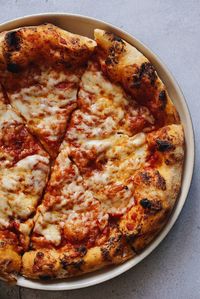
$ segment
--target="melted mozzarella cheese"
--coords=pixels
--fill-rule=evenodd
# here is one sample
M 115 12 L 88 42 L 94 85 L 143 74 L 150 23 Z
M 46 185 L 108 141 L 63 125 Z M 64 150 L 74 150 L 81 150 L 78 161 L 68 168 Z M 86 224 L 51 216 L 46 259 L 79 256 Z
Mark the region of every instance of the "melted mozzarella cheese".
M 133 124 L 137 119 L 139 113 L 153 122 L 149 113 L 148 109 L 141 111 L 135 108 L 133 101 L 127 97 L 121 87 L 108 81 L 101 72 L 94 68 L 89 66 L 82 78 L 81 83 L 81 87 L 78 96 L 80 103 L 80 109 L 74 111 L 69 128 L 66 135 L 65 141 L 61 147 L 61 151 L 56 161 L 52 174 L 50 182 L 50 189 L 54 187 L 54 194 L 46 194 L 48 201 L 48 208 L 43 204 L 38 210 L 40 214 L 37 219 L 34 231 L 56 245 L 59 245 L 61 241 L 61 230 L 66 238 L 84 239 L 92 230 L 97 228 L 103 230 L 108 222 L 109 214 L 124 214 L 134 203 L 134 189 L 130 179 L 134 174 L 145 162 L 147 153 L 146 136 L 143 132 L 135 135 L 130 130 L 131 125 L 127 120 L 129 116 Z M 99 161 L 103 160 L 101 169 L 92 168 L 86 173 L 80 174 L 78 167 L 80 167 L 76 160 L 77 158 L 88 156 Z M 67 156 L 74 159 L 76 166 Z M 59 185 L 59 191 L 57 195 L 56 191 Z M 53 236 L 56 231 L 57 239 Z M 50 205 L 54 211 L 48 209 Z M 73 156 L 74 152 L 78 155 Z
M 8 106 L 4 105 L 0 107 L 1 108 L 0 111 L 0 129 L 3 125 L 4 126 L 7 124 L 21 123 L 22 123 L 22 119 L 13 111 L 9 105 Z
M 45 228 L 42 228 L 40 231 L 41 234 L 45 237 L 47 241 L 50 241 L 56 245 L 59 245 L 61 241 L 61 235 L 60 231 L 59 226 L 58 226 L 54 224 L 47 224 L 49 225 Z
M 50 160 L 46 157 L 39 155 L 30 155 L 32 156 L 27 156 L 27 157 L 19 161 L 16 165 L 17 167 L 31 170 L 37 163 L 41 162 L 48 165 L 49 161 Z
M 103 139 L 105 140 L 90 140 L 86 141 L 83 145 L 85 149 L 90 149 L 94 148 L 99 152 L 101 152 L 107 149 L 112 145 L 112 141 L 108 139 Z
M 34 78 L 37 83 L 28 87 L 21 89 L 9 94 L 12 105 L 17 109 L 26 120 L 29 127 L 37 134 L 41 133 L 47 137 L 50 141 L 57 141 L 63 133 L 65 129 L 67 120 L 67 116 L 73 108 L 66 108 L 70 105 L 76 103 L 77 89 L 76 84 L 79 80 L 79 76 L 66 71 L 57 71 L 50 68 L 48 69 L 42 69 L 39 77 L 38 73 Z
M 32 229 L 34 224 L 32 219 L 29 219 L 23 223 L 20 223 L 19 231 L 23 234 L 29 236 L 30 233 Z
M 97 155 L 104 150 L 103 156 L 105 157 L 107 161 L 104 165 L 101 170 L 92 170 L 90 174 L 83 178 L 86 185 L 93 193 L 96 198 L 100 200 L 105 211 L 109 213 L 118 213 L 123 214 L 134 202 L 134 200 L 131 189 L 127 187 L 127 181 L 145 162 L 147 154 L 146 136 L 144 133 L 140 133 L 132 137 L 128 137 L 127 135 L 115 135 L 108 139 L 96 141 L 89 141 L 81 146 L 88 148 L 88 144 L 92 144 L 93 148 L 95 147 Z
M 92 64 L 89 64 L 89 67 L 82 77 L 81 82 L 81 88 L 79 96 L 85 99 L 85 98 L 88 99 L 88 94 L 91 94 L 100 97 L 102 96 L 112 98 L 112 102 L 118 104 L 127 104 L 127 100 L 124 94 L 123 90 L 120 86 L 110 82 L 110 81 L 105 78 L 100 70 L 94 69 L 93 68 Z
M 45 207 L 45 197 L 43 204 L 38 210 L 40 215 L 36 217 L 36 222 L 34 230 L 37 234 L 42 235 L 46 240 L 55 244 L 55 245 L 59 245 L 61 240 L 59 231 L 64 230 L 65 239 L 75 235 L 78 239 L 86 237 L 89 232 L 96 228 L 103 230 L 106 225 L 108 220 L 108 216 L 105 212 L 101 210 L 101 205 L 94 197 L 91 191 L 85 189 L 83 180 L 78 171 L 78 169 L 67 157 L 67 150 L 64 149 L 59 155 L 52 174 L 52 183 L 50 180 L 50 186 L 56 185 L 55 184 L 56 175 L 53 174 L 62 171 L 61 180 L 59 177 L 59 190 L 58 195 L 53 196 L 47 193 L 46 196 L 51 198 L 51 202 L 53 210 L 49 211 L 47 207 Z M 53 235 L 57 231 L 57 238 Z M 63 168 L 60 168 L 61 164 Z
M 0 181 L 2 193 L 7 203 L 12 211 L 12 214 L 18 218 L 19 217 L 25 219 L 33 212 L 45 186 L 47 180 L 49 168 L 48 166 L 49 158 L 38 155 L 34 155 L 27 157 L 15 164 L 12 168 L 4 169 L 0 170 Z
M 131 144 L 136 147 L 138 147 L 144 144 L 146 140 L 146 135 L 143 133 L 139 133 L 134 136 L 133 137 L 131 140 Z
M 12 211 L 9 205 L 6 197 L 6 193 L 5 193 L 1 191 L 0 192 L 0 227 L 7 227 L 9 224 L 9 220 L 12 215 Z
M 102 137 L 109 136 L 114 133 L 119 129 L 119 125 L 125 116 L 128 105 L 128 100 L 121 87 L 115 84 L 110 82 L 103 76 L 102 72 L 89 66 L 82 77 L 81 82 L 81 87 L 78 96 L 82 104 L 87 106 L 87 111 L 78 110 L 73 113 L 72 120 L 74 126 L 70 126 L 66 136 L 67 139 L 84 139 L 98 137 L 98 138 Z

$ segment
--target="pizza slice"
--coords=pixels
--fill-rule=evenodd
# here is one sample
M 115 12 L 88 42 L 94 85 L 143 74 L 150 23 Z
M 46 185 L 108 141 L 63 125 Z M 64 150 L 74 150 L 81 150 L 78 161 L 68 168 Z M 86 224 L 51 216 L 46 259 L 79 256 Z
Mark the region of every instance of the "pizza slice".
M 81 79 L 79 92 L 78 93 L 78 107 L 81 111 L 76 118 L 80 119 L 80 125 L 79 132 L 84 131 L 84 125 L 89 127 L 88 134 L 89 137 L 104 137 L 109 136 L 121 130 L 124 133 L 131 136 L 143 130 L 151 131 L 154 127 L 154 118 L 147 107 L 141 105 L 137 105 L 133 98 L 129 96 L 121 86 L 111 81 L 104 75 L 98 62 L 94 60 L 88 62 L 88 66 Z M 95 125 L 101 128 L 95 131 Z M 69 127 L 73 127 L 74 123 L 72 121 Z
M 150 153 L 147 138 L 148 132 L 156 128 L 153 125 L 154 119 L 150 112 L 146 109 L 147 112 L 144 118 L 147 122 L 143 122 L 143 130 L 139 121 L 144 114 L 138 115 L 137 107 L 132 99 L 126 95 L 123 89 L 119 86 L 109 81 L 102 73 L 97 63 L 92 61 L 83 75 L 81 81 L 78 97 L 79 108 L 72 114 L 71 121 L 67 130 L 65 140 L 62 147 L 67 147 L 70 159 L 77 165 L 87 187 L 101 203 L 103 209 L 112 216 L 120 216 L 127 212 L 134 203 L 134 187 L 133 183 L 130 179 L 139 168 L 143 168 Z M 129 121 L 132 115 L 132 121 Z M 134 128 L 131 124 L 134 123 Z M 140 133 L 136 134 L 138 130 Z
M 29 240 L 29 234 L 32 228 L 33 222 L 31 218 L 41 197 L 47 181 L 49 172 L 49 156 L 40 146 L 35 139 L 31 136 L 22 120 L 9 105 L 4 104 L 3 94 L 0 98 L 0 267 L 0 278 L 11 281 L 16 279 L 16 274 L 20 271 L 21 263 L 21 253 L 28 248 Z
M 133 98 L 136 102 L 147 107 L 153 115 L 156 121 L 157 127 L 158 128 L 164 125 L 176 123 L 180 123 L 178 114 L 167 92 L 166 88 L 157 73 L 154 67 L 146 57 L 134 47 L 119 37 L 109 32 L 103 31 L 105 30 L 96 29 L 94 33 L 98 48 L 98 56 L 103 72 L 113 81 L 121 84 L 124 88 Z
M 174 192 L 174 196 L 171 203 L 170 210 L 172 210 L 175 200 L 178 194 L 178 187 L 180 188 L 181 182 L 182 167 L 184 156 L 184 141 L 182 127 L 181 125 L 169 125 L 151 133 L 142 132 L 132 136 L 120 132 L 106 138 L 89 138 L 79 139 L 75 141 L 65 141 L 63 145 L 68 147 L 69 156 L 77 165 L 87 187 L 101 203 L 102 209 L 112 217 L 121 217 L 127 213 L 131 208 L 135 206 L 135 188 L 137 187 L 133 178 L 140 171 L 144 169 L 149 169 L 155 173 L 159 173 L 158 169 L 153 170 L 151 169 L 157 167 L 156 163 L 163 161 L 166 165 L 162 166 L 168 171 L 173 173 L 175 171 L 171 164 L 167 164 L 169 159 L 164 160 L 166 155 L 175 155 L 174 150 L 180 150 L 180 164 L 178 160 L 176 177 L 178 186 Z M 151 138 L 157 139 L 157 147 L 152 145 Z M 74 134 L 74 138 L 79 136 L 73 127 Z M 174 187 L 169 183 L 169 188 L 168 193 Z M 137 189 L 144 189 L 142 183 Z M 168 146 L 167 139 L 173 144 Z M 99 130 L 98 126 L 94 129 Z M 146 191 L 148 193 L 149 185 Z M 173 177 L 171 173 L 169 177 Z M 86 134 L 89 134 L 87 129 Z
M 107 139 L 101 140 L 94 140 L 85 141 L 84 145 L 87 150 L 96 154 L 93 156 L 93 160 L 89 160 L 88 166 L 81 169 L 85 184 L 87 187 L 101 203 L 102 209 L 109 214 L 110 217 L 120 217 L 128 211 L 134 204 L 134 187 L 130 179 L 138 169 L 140 169 L 146 162 L 148 154 L 148 147 L 145 133 L 139 133 L 131 137 L 123 134 L 117 134 Z
M 76 165 L 68 158 L 68 148 L 61 149 L 61 151 L 55 163 L 47 189 L 42 203 L 38 208 L 35 218 L 35 224 L 31 238 L 32 250 L 24 254 L 23 261 L 22 274 L 27 277 L 34 279 L 44 279 L 69 277 L 92 271 L 101 268 L 107 264 L 117 263 L 122 262 L 133 254 L 132 251 L 125 242 L 116 224 L 109 221 L 109 216 L 101 207 L 101 203 L 96 199 L 91 191 L 86 188 L 84 181 Z
M 173 208 L 180 189 L 184 155 L 183 144 L 184 140 L 182 125 L 169 125 L 151 133 L 140 133 L 133 137 L 123 136 L 110 141 L 110 147 L 106 147 L 103 153 L 103 159 L 106 163 L 99 162 L 101 167 L 92 167 L 81 175 L 79 169 L 69 158 L 70 151 L 68 147 L 63 148 L 56 161 L 43 203 L 38 209 L 35 219 L 34 231 L 32 235 L 32 250 L 23 255 L 23 275 L 32 278 L 50 279 L 56 277 L 69 277 L 96 270 L 108 264 L 114 264 L 122 262 L 139 252 L 157 235 L 166 222 Z
M 25 120 L 28 127 L 32 134 L 38 138 L 46 150 L 48 151 L 52 158 L 56 157 L 61 142 L 64 136 L 68 119 L 71 112 L 77 107 L 76 100 L 78 87 L 83 68 L 94 49 L 96 43 L 90 39 L 70 33 L 50 24 L 40 26 L 20 28 L 12 31 L 1 33 L 0 40 L 0 79 L 7 93 L 8 99 L 10 103 L 21 115 Z
M 88 66 L 81 79 L 79 92 L 78 93 L 78 108 L 73 112 L 67 129 L 64 143 L 70 148 L 70 158 L 77 164 L 82 172 L 87 167 L 87 163 L 91 164 L 97 154 L 105 149 L 111 141 L 115 139 L 121 135 L 133 136 L 139 132 L 147 132 L 155 129 L 154 123 L 155 121 L 153 116 L 147 107 L 137 105 L 137 103 L 129 96 L 125 92 L 122 87 L 108 80 L 103 74 L 98 63 L 94 61 L 90 61 Z
M 130 210 L 119 220 L 120 229 L 135 252 L 137 253 L 144 249 L 156 236 L 166 223 L 176 202 L 179 192 L 180 192 L 184 157 L 184 137 L 182 125 L 169 125 L 147 135 L 148 151 L 149 153 L 145 165 L 138 170 L 129 180 L 132 181 L 134 188 L 134 204 Z

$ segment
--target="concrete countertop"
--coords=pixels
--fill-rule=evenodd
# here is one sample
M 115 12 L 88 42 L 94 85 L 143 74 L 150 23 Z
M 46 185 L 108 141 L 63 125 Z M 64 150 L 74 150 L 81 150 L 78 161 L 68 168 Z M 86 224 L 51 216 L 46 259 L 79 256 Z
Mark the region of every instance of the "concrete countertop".
M 176 298 L 187 299 L 200 298 L 200 186 L 199 178 L 200 174 L 199 166 L 200 162 L 199 152 L 200 140 L 200 119 L 199 115 L 200 111 L 200 34 L 200 1 L 196 0 L 185 1 L 139 0 L 103 0 L 99 1 L 91 0 L 9 0 L 5 1 L 0 0 L 0 22 L 30 14 L 46 12 L 67 12 L 87 15 L 107 21 L 127 31 L 146 44 L 163 60 L 178 82 L 184 94 L 192 116 L 196 137 L 196 165 L 191 189 L 183 210 L 177 222 L 167 237 L 155 251 L 142 262 L 132 269 L 120 276 L 108 282 L 92 287 L 80 290 L 59 292 L 47 292 L 15 287 L 10 287 L 0 282 L 0 299 L 44 299 L 63 298 L 78 299 L 93 298 L 97 299 L 104 298 L 125 298 L 171 299 Z

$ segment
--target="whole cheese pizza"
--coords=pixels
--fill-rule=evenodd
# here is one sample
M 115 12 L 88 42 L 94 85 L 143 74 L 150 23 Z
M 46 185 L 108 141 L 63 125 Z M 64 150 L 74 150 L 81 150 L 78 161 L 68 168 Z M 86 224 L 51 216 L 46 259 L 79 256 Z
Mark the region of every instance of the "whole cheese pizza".
M 154 67 L 148 59 L 134 47 L 112 33 L 97 28 L 94 33 L 94 40 L 65 31 L 51 24 L 45 24 L 40 26 L 20 28 L 0 34 L 0 232 L 0 277 L 7 281 L 16 281 L 18 275 L 33 279 L 43 279 L 66 278 L 90 272 L 112 264 L 119 264 L 137 255 L 155 238 L 166 223 L 176 202 L 180 189 L 184 158 L 184 132 L 178 113 Z

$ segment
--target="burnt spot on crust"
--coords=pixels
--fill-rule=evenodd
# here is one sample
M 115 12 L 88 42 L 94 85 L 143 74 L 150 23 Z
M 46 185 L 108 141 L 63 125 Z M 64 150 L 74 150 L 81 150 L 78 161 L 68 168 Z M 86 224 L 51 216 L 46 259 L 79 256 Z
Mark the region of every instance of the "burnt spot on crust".
M 164 190 L 162 191 L 166 190 L 166 182 L 164 178 L 160 173 L 158 170 L 156 173 L 156 180 L 157 178 L 156 183 L 156 187 L 159 189 Z
M 40 252 L 37 252 L 35 257 L 34 259 L 33 268 L 33 272 L 37 272 L 42 270 L 45 269 L 45 271 L 52 271 L 55 265 L 55 262 L 57 261 L 53 260 L 49 261 L 45 260 L 45 255 L 44 253 L 39 251 Z
M 64 270 L 65 269 L 66 270 L 69 265 L 69 263 L 65 258 L 65 257 L 61 259 L 60 258 L 60 262 Z
M 109 249 L 105 247 L 104 247 L 102 248 L 101 249 L 101 250 L 104 261 L 111 261 L 112 260 L 110 256 Z
M 18 64 L 14 63 L 10 62 L 12 63 L 8 63 L 7 66 L 7 70 L 10 72 L 15 73 L 19 73 L 21 70 L 21 68 Z
M 130 234 L 126 234 L 125 239 L 126 237 L 126 241 L 129 245 L 132 251 L 137 254 L 137 252 L 134 246 L 133 245 L 133 244 L 137 238 L 138 236 L 138 234 L 132 233 Z
M 36 258 L 40 258 L 39 259 L 44 257 L 44 253 L 39 251 L 38 253 L 37 251 Z
M 146 213 L 153 214 L 154 214 L 162 210 L 162 204 L 160 200 L 149 200 L 148 198 L 144 198 L 140 200 L 140 205 L 144 208 Z
M 115 41 L 125 44 L 125 42 L 118 36 L 110 32 L 105 32 L 105 36 L 106 34 L 108 36 L 110 41 Z
M 17 32 L 18 31 L 11 31 L 6 34 L 5 39 L 7 45 L 12 51 L 16 51 L 20 50 L 21 45 L 21 41 L 19 36 Z
M 158 151 L 163 152 L 168 151 L 172 149 L 174 149 L 173 143 L 172 145 L 168 140 L 166 140 L 156 139 L 156 142 Z
M 124 249 L 123 251 L 124 247 L 124 246 L 122 242 L 120 242 L 118 246 L 117 246 L 113 255 L 116 257 L 117 256 L 123 256 Z
M 72 266 L 78 270 L 81 270 L 81 267 L 84 263 L 83 259 L 76 261 L 72 263 L 71 262 L 71 266 Z
M 63 269 L 68 270 L 71 268 L 72 269 L 81 270 L 81 266 L 84 264 L 84 260 L 83 259 L 79 259 L 75 261 L 69 261 L 69 258 L 68 258 L 64 256 L 61 260 L 60 258 L 60 262 L 63 268 Z
M 151 201 L 146 198 L 144 198 L 140 200 L 140 205 L 144 208 L 151 208 Z
M 140 174 L 141 178 L 143 182 L 144 183 L 148 185 L 150 183 L 151 179 L 151 176 L 147 173 L 149 172 L 143 172 L 141 173 Z
M 148 186 L 151 184 L 157 188 L 164 191 L 165 189 L 166 191 L 166 182 L 164 178 L 160 173 L 158 170 L 156 171 L 151 172 L 153 173 L 148 172 L 144 172 L 140 173 L 140 177 L 141 177 L 143 183 Z
M 112 57 L 108 56 L 105 61 L 105 64 L 108 66 L 114 64 L 116 64 L 118 62 L 115 58 L 111 56 Z
M 1 248 L 5 247 L 6 243 L 6 242 L 1 240 L 0 243 L 0 248 Z
M 119 56 L 124 52 L 125 52 L 125 43 L 119 38 L 115 36 L 114 38 L 112 34 L 112 40 L 111 40 L 113 43 L 111 47 L 109 49 L 109 54 L 105 61 L 106 66 L 118 64 L 119 60 Z
M 162 90 L 159 95 L 159 99 L 161 103 L 161 108 L 163 111 L 166 107 L 167 102 L 167 98 L 166 91 L 164 90 Z
M 115 35 L 113 35 L 112 41 L 116 41 L 124 44 L 126 43 L 119 37 Z
M 111 237 L 107 244 L 101 248 L 102 258 L 103 256 L 104 261 L 112 262 L 113 258 L 121 256 L 122 257 L 124 253 L 124 243 L 122 239 L 123 238 L 121 234 L 120 235 L 113 237 Z
M 84 256 L 87 252 L 87 248 L 85 246 L 81 246 L 77 248 L 78 254 L 79 252 L 81 256 Z
M 134 233 L 130 233 L 132 234 L 126 234 L 125 238 L 126 236 L 126 241 L 129 243 L 133 243 L 134 242 L 136 238 L 136 234 Z
M 134 74 L 133 75 L 132 87 L 140 87 L 141 84 L 144 77 L 145 79 L 145 77 L 151 82 L 149 83 L 153 86 L 154 85 L 157 78 L 156 72 L 154 67 L 151 63 L 147 62 L 143 63 L 138 71 Z

